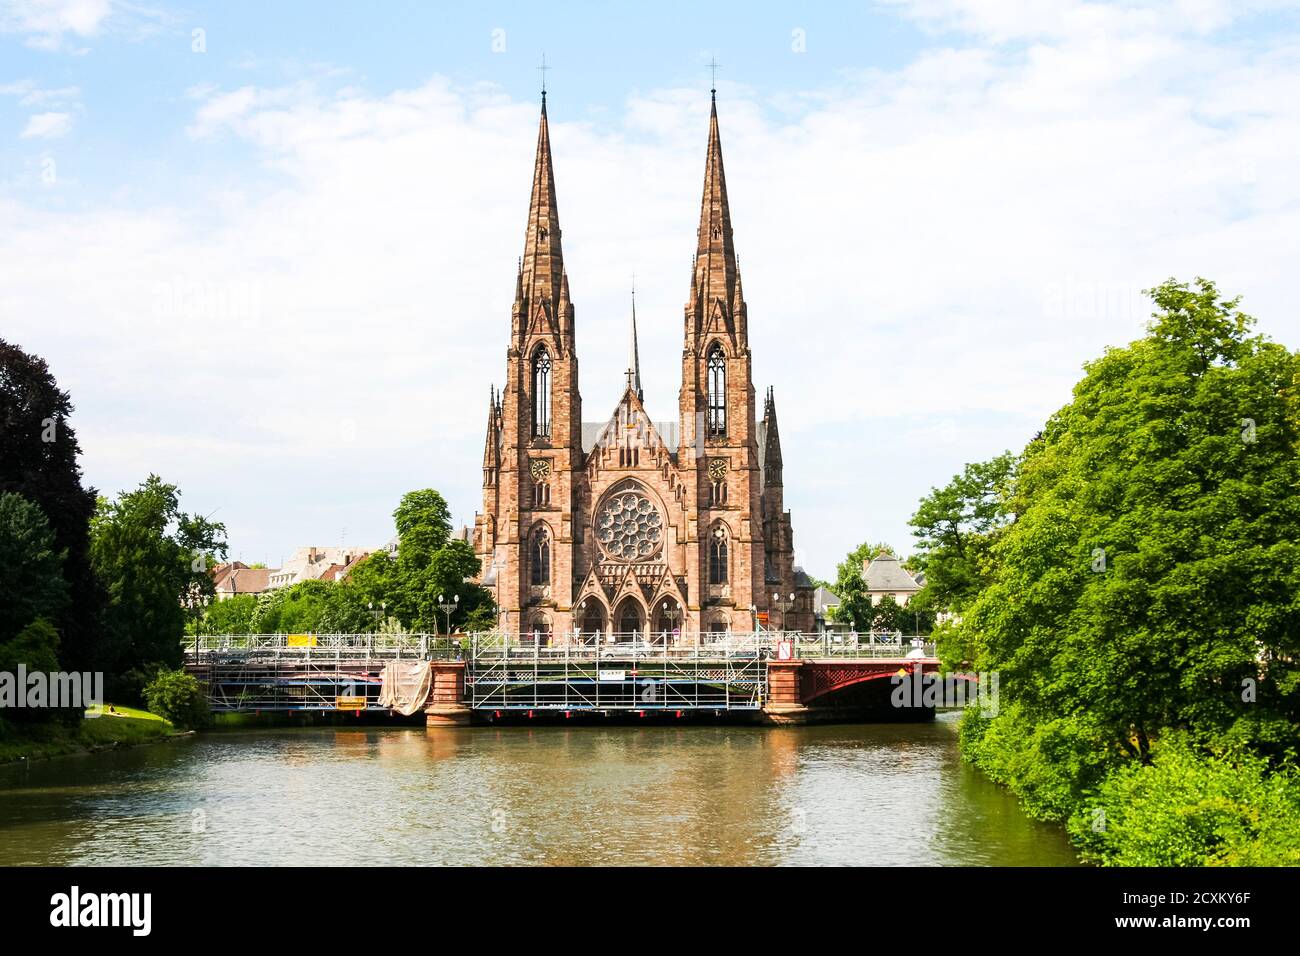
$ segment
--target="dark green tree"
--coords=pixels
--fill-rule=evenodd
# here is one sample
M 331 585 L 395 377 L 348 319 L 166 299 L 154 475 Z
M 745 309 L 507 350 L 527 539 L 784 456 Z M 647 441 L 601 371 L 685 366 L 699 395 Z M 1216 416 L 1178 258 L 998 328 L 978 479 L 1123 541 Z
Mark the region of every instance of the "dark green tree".
M 66 670 L 93 670 L 97 663 L 105 597 L 92 572 L 89 559 L 89 526 L 95 507 L 95 490 L 84 488 L 78 460 L 81 451 L 70 419 L 73 409 L 68 394 L 59 389 L 45 362 L 0 338 L 0 492 L 16 492 L 40 508 L 54 534 L 54 551 L 62 556 L 62 575 L 68 586 L 68 602 L 53 622 L 61 636 L 61 663 Z
M 63 576 L 65 555 L 56 550 L 55 536 L 44 514 L 38 506 L 16 493 L 0 491 L 0 646 L 10 642 L 25 628 L 39 618 L 54 620 L 63 612 L 69 601 L 68 585 Z
M 225 556 L 224 525 L 181 512 L 177 488 L 152 475 L 135 490 L 122 493 L 116 501 L 102 500 L 92 527 L 92 562 L 111 600 L 105 614 L 107 678 L 110 695 L 138 701 L 143 685 L 158 667 L 178 667 L 182 660 L 180 641 L 185 630 L 188 606 L 212 592 L 213 585 L 208 569 L 213 556 Z

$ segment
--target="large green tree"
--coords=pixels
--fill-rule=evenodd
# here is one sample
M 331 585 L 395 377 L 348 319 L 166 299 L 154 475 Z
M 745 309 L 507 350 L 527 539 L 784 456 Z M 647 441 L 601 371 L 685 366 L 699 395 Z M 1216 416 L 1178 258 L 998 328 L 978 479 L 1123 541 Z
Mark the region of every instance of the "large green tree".
M 55 620 L 68 604 L 68 587 L 63 575 L 64 554 L 56 550 L 55 536 L 45 515 L 37 505 L 12 492 L 0 492 L 0 645 L 12 641 L 21 631 L 38 618 Z
M 1279 762 L 1295 756 L 1300 745 L 1300 455 L 1300 356 L 1251 332 L 1254 321 L 1204 279 L 1188 285 L 1170 280 L 1151 292 L 1156 309 L 1146 337 L 1089 363 L 1072 399 L 1026 448 L 1007 507 L 1015 519 L 992 544 L 986 584 L 971 603 L 960 627 L 980 669 L 1000 672 L 1003 706 L 991 722 L 969 714 L 962 735 L 968 754 L 1017 789 L 1038 815 L 1061 817 L 1114 767 L 1130 762 L 1147 765 L 1159 737 L 1177 729 L 1208 749 L 1234 741 Z
M 107 677 L 111 693 L 137 700 L 143 685 L 158 667 L 178 667 L 182 660 L 180 640 L 186 626 L 187 607 L 212 595 L 213 583 L 208 571 L 211 561 L 226 554 L 224 525 L 180 511 L 178 489 L 153 474 L 135 490 L 122 493 L 115 502 L 102 499 L 92 527 L 92 562 L 110 597 L 105 616 Z
M 40 508 L 54 534 L 54 551 L 62 556 L 62 576 L 67 583 L 68 600 L 54 622 L 61 636 L 61 663 L 67 670 L 88 670 L 97 665 L 104 594 L 92 572 L 89 559 L 89 526 L 95 507 L 95 490 L 83 487 L 79 463 L 80 447 L 70 420 L 73 409 L 68 393 L 60 390 L 45 362 L 0 338 L 0 491 L 19 494 Z
M 1015 459 L 1008 451 L 987 462 L 969 464 L 944 487 L 933 489 L 920 503 L 910 521 L 919 548 L 913 559 L 916 568 L 925 572 L 928 604 L 938 610 L 958 613 L 977 596 L 989 580 L 992 568 L 990 549 L 999 531 L 1011 520 L 1008 501 L 1014 481 Z

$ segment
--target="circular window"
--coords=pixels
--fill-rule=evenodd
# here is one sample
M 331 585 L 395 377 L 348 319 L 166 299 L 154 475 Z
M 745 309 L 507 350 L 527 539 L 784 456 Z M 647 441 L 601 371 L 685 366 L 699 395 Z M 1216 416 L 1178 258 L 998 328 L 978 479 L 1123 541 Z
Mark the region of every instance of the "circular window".
M 646 560 L 659 552 L 663 534 L 663 517 L 644 492 L 636 488 L 625 487 L 609 497 L 599 509 L 596 519 L 596 535 L 603 551 L 612 558 L 624 561 Z

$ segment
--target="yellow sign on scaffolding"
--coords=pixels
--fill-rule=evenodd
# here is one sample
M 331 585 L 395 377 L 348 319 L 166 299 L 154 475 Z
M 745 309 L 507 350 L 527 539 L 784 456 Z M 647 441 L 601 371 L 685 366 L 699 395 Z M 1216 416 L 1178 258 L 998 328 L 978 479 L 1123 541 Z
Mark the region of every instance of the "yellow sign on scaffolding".
M 313 634 L 288 634 L 286 638 L 286 647 L 313 647 L 317 646 L 317 637 Z
M 349 710 L 358 710 L 366 708 L 367 699 L 363 696 L 338 696 L 336 699 L 336 709 Z

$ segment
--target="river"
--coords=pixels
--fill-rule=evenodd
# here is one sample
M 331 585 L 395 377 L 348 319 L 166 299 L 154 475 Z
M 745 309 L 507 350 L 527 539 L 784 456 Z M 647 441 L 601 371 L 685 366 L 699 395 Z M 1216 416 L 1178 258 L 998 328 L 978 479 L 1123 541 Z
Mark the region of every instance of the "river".
M 325 728 L 218 732 L 159 745 L 0 769 L 0 863 L 61 865 L 486 864 L 835 864 L 1074 865 L 1077 859 L 1060 829 L 1028 820 L 1013 797 L 958 759 L 953 713 L 932 722 L 775 728 L 740 726 L 660 726 L 484 727 L 433 730 L 407 727 Z

